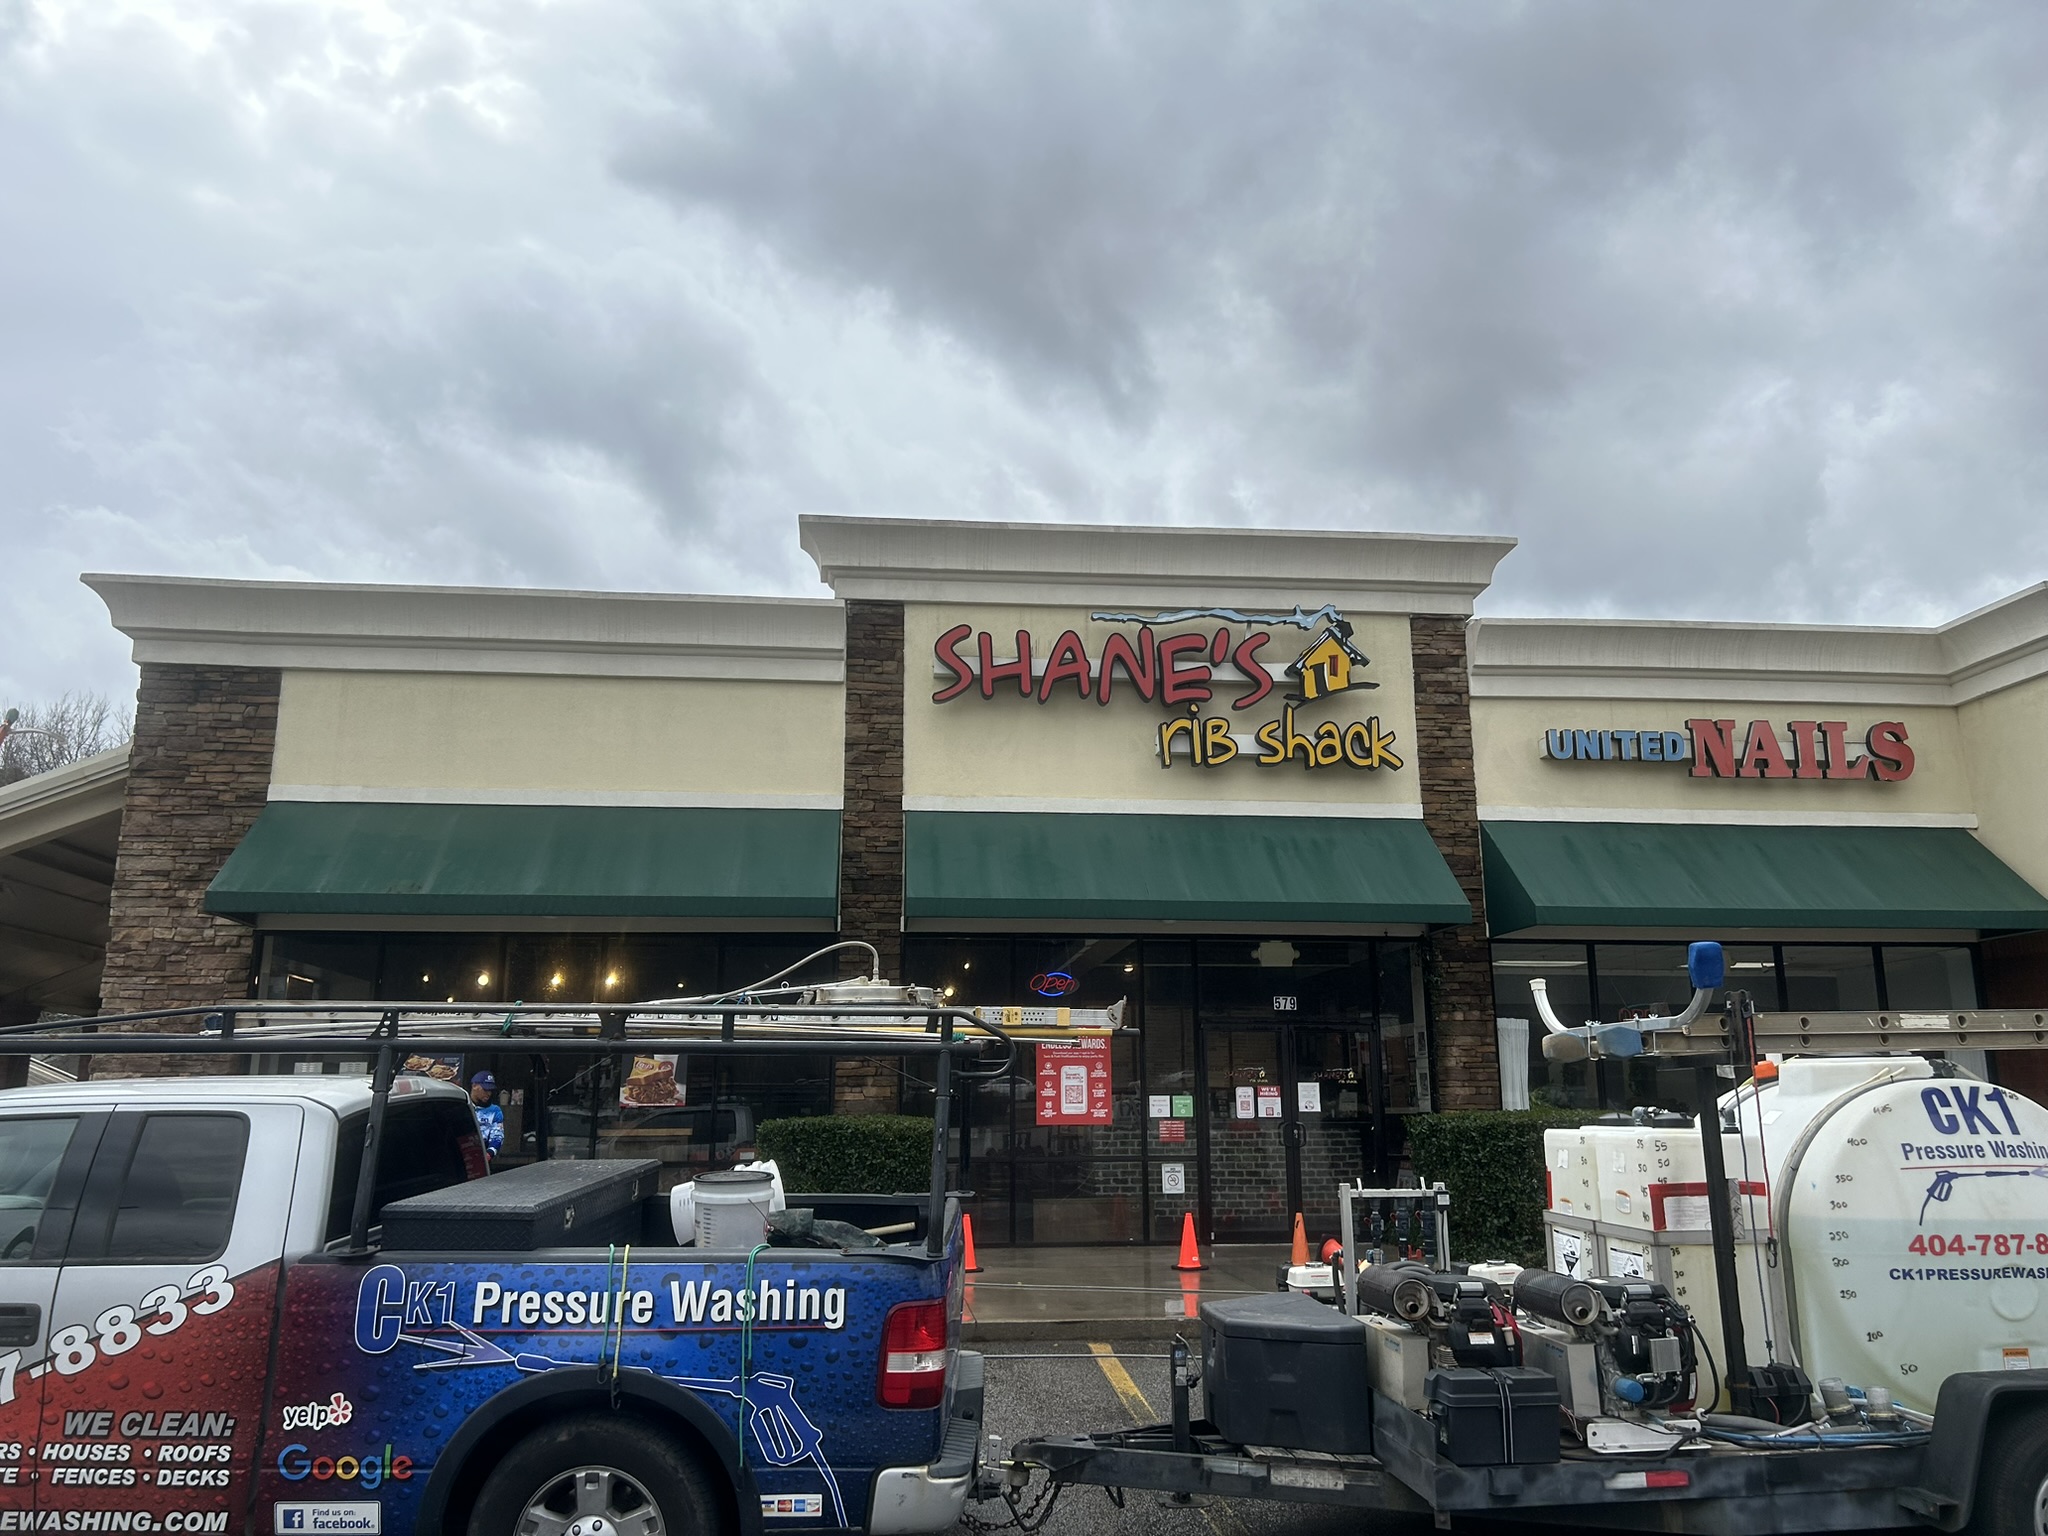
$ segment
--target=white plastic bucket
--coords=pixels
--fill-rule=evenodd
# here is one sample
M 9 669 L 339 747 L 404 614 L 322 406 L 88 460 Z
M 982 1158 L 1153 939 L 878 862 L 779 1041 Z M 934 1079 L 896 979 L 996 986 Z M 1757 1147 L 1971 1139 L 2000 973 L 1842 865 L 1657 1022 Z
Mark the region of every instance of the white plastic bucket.
M 683 1181 L 670 1190 L 670 1218 L 675 1242 L 680 1245 L 693 1244 L 696 1238 L 694 1181 Z
M 765 1239 L 773 1192 L 774 1178 L 764 1170 L 733 1170 L 701 1174 L 694 1182 L 694 1216 L 697 1247 L 721 1250 L 750 1249 Z
M 760 1171 L 768 1174 L 772 1181 L 771 1213 L 785 1210 L 787 1205 L 784 1187 L 778 1164 L 774 1159 L 734 1164 L 735 1171 Z

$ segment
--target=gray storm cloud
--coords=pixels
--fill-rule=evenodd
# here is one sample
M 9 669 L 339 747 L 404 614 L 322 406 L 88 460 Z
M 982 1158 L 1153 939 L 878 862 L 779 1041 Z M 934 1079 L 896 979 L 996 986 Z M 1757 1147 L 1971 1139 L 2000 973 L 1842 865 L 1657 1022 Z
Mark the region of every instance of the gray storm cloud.
M 0 535 L 8 552 L 0 693 L 126 686 L 120 643 L 73 577 L 87 566 L 240 575 L 769 591 L 812 589 L 793 537 L 796 511 L 1500 530 L 1521 536 L 1490 610 L 1888 621 L 1939 619 L 2048 573 L 2042 434 L 2048 19 L 2025 7 L 1221 4 L 750 6 L 451 4 L 414 16 L 367 5 L 0 3 Z

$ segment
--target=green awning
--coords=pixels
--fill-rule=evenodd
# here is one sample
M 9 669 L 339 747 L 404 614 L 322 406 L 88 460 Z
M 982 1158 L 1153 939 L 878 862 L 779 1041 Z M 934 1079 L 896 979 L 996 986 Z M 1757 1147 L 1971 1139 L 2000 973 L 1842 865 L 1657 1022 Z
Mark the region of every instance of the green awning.
M 206 910 L 230 915 L 285 914 L 714 918 L 762 920 L 835 919 L 839 813 L 827 810 L 290 802 L 271 802 L 207 890 Z
M 910 812 L 905 825 L 905 915 L 909 920 L 1160 921 L 1231 923 L 1457 924 L 1471 921 L 1469 905 L 1421 821 L 1412 819 L 990 812 Z
M 1531 928 L 1640 927 L 1685 928 L 1707 933 L 1735 928 L 2022 930 L 2048 929 L 2048 901 L 1964 829 L 1868 826 L 1772 826 L 1498 821 L 1482 827 L 1489 924 L 1496 934 Z

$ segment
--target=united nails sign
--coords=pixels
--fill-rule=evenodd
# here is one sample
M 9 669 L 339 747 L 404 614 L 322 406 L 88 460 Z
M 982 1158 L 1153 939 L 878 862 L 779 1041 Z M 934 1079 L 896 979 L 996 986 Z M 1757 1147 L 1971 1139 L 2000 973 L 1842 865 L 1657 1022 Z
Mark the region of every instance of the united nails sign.
M 1398 770 L 1404 766 L 1395 734 L 1375 715 L 1347 720 L 1315 719 L 1328 700 L 1348 704 L 1379 687 L 1347 621 L 1328 605 L 1311 613 L 1251 614 L 1232 609 L 1192 609 L 1159 614 L 1092 613 L 1094 623 L 1118 625 L 1093 648 L 1077 630 L 1067 629 L 1041 649 L 1025 629 L 1001 638 L 963 623 L 941 633 L 934 646 L 935 676 L 948 680 L 931 695 L 935 704 L 1020 698 L 1042 705 L 1091 703 L 1101 707 L 1128 696 L 1171 712 L 1157 725 L 1153 748 L 1163 769 L 1173 768 L 1177 756 L 1205 770 L 1240 761 L 1271 767 L 1298 766 L 1305 769 Z M 1233 727 L 1261 706 L 1280 710 L 1243 737 Z
M 1794 720 L 1786 723 L 1782 737 L 1773 721 L 1755 720 L 1739 731 L 1735 721 L 1698 718 L 1685 721 L 1685 730 L 1560 728 L 1545 731 L 1541 755 L 1555 761 L 1577 763 L 1653 763 L 1687 766 L 1693 778 L 1897 782 L 1911 777 L 1917 760 L 1901 721 L 1871 723 L 1852 745 L 1847 721 Z

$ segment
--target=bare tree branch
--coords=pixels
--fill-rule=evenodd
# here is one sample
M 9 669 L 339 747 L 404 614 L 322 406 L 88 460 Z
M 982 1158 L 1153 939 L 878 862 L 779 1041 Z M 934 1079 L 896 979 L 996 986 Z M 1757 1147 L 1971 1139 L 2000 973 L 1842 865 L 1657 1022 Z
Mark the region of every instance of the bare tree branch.
M 8 784 L 61 767 L 121 745 L 132 738 L 132 716 L 99 693 L 66 694 L 51 702 L 27 707 L 6 727 L 0 727 L 0 785 Z

